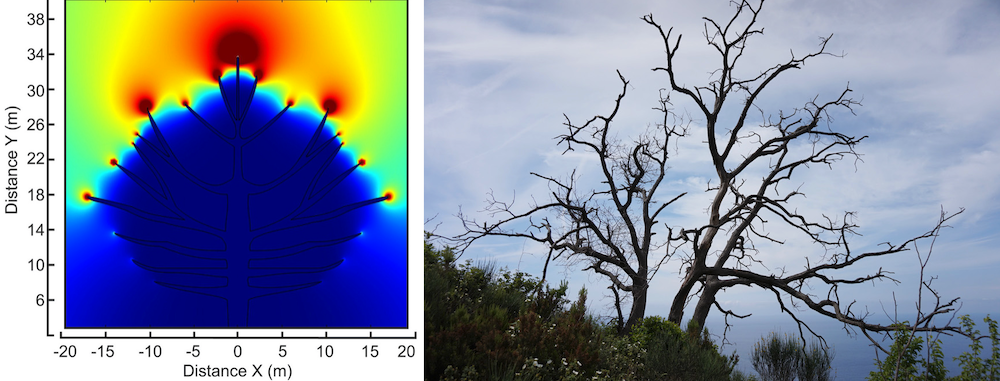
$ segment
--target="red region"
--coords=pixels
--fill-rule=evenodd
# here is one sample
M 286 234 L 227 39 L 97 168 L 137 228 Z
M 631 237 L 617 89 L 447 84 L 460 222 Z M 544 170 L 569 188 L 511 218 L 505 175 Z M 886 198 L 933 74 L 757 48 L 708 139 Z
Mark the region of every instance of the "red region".
M 338 103 L 335 99 L 331 98 L 327 98 L 322 102 L 322 106 L 325 111 L 329 114 L 333 114 L 337 109 L 338 107 Z
M 137 103 L 137 109 L 140 114 L 146 114 L 150 112 L 153 106 L 152 101 L 148 96 L 140 96 L 140 97 Z
M 223 34 L 216 45 L 216 58 L 223 62 L 236 65 L 238 56 L 240 65 L 251 63 L 257 60 L 260 54 L 260 47 L 256 38 L 247 32 L 239 30 L 234 30 Z
M 111 158 L 109 162 L 111 166 L 117 166 L 118 164 L 118 162 L 116 158 Z
M 350 114 L 352 104 L 351 103 L 352 97 L 347 89 L 336 87 L 325 89 L 320 95 L 320 111 L 325 112 L 329 115 L 343 117 Z

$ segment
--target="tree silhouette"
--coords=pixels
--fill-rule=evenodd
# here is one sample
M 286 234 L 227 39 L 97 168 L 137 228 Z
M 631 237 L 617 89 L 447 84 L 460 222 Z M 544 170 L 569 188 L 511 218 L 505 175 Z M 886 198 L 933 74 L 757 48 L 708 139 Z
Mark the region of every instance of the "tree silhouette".
M 675 72 L 681 36 L 664 29 L 648 14 L 641 19 L 659 32 L 665 52 L 665 65 L 651 69 L 666 74 L 657 109 L 662 116 L 643 134 L 628 142 L 616 137 L 613 124 L 630 84 L 620 72 L 621 89 L 609 114 L 595 116 L 580 124 L 566 118 L 566 132 L 557 138 L 567 151 L 580 149 L 598 160 L 600 185 L 590 189 L 580 185 L 575 171 L 564 179 L 532 173 L 550 184 L 550 199 L 522 211 L 491 196 L 484 211 L 496 220 L 483 223 L 459 212 L 467 232 L 449 238 L 461 251 L 483 236 L 522 237 L 545 245 L 549 250 L 545 270 L 552 259 L 586 262 L 586 269 L 610 280 L 621 332 L 629 331 L 644 317 L 649 283 L 668 258 L 680 259 L 682 280 L 672 300 L 668 320 L 678 324 L 693 304 L 692 320 L 702 328 L 713 307 L 728 317 L 747 317 L 723 308 L 716 299 L 720 291 L 739 286 L 757 287 L 772 292 L 781 311 L 797 322 L 800 332 L 810 328 L 795 313 L 798 306 L 865 331 L 883 332 L 897 330 L 895 326 L 870 323 L 868 311 L 859 311 L 854 301 L 840 300 L 840 287 L 877 281 L 896 281 L 887 270 L 876 268 L 861 276 L 840 275 L 869 264 L 871 259 L 909 251 L 920 241 L 933 238 L 954 214 L 943 213 L 935 228 L 897 244 L 887 244 L 867 252 L 853 251 L 848 239 L 855 234 L 854 212 L 844 212 L 841 216 L 813 215 L 799 212 L 795 204 L 804 195 L 798 187 L 779 186 L 812 166 L 831 166 L 844 159 L 859 158 L 855 148 L 863 139 L 830 129 L 831 111 L 852 112 L 861 103 L 851 98 L 847 87 L 827 101 L 817 101 L 818 96 L 789 111 L 766 114 L 757 100 L 781 76 L 820 56 L 834 56 L 826 50 L 831 36 L 820 38 L 819 49 L 804 55 L 795 55 L 747 76 L 736 70 L 751 38 L 764 32 L 756 23 L 764 2 L 734 1 L 735 15 L 721 23 L 706 17 L 703 37 L 719 61 L 706 85 L 685 85 Z M 671 141 L 688 135 L 691 118 L 674 113 L 672 94 L 693 105 L 706 127 L 702 154 L 711 159 L 713 173 L 706 191 L 711 195 L 704 221 L 698 226 L 678 226 L 662 220 L 664 210 L 686 194 L 664 194 Z M 785 230 L 804 237 L 819 250 L 801 254 L 805 259 L 801 271 L 767 268 L 767 252 L 758 248 L 757 243 L 784 244 L 789 237 L 772 232 Z M 944 301 L 932 290 L 938 300 L 914 331 L 959 331 L 958 327 L 929 325 L 932 317 L 953 311 L 959 298 Z M 631 310 L 624 314 L 621 305 L 631 298 Z M 764 224 L 781 225 L 781 229 L 768 231 Z
M 118 211 L 113 213 L 116 238 L 123 240 L 135 266 L 148 272 L 156 284 L 175 290 L 224 300 L 227 316 L 213 325 L 252 326 L 252 300 L 320 285 L 324 274 L 338 267 L 344 260 L 337 246 L 360 236 L 365 207 L 392 198 L 391 194 L 371 198 L 364 183 L 353 173 L 366 163 L 363 158 L 351 163 L 343 153 L 344 144 L 328 125 L 328 118 L 337 105 L 325 101 L 325 113 L 317 122 L 310 112 L 294 112 L 292 101 L 283 105 L 257 93 L 260 73 L 250 76 L 242 73 L 237 56 L 235 74 L 224 77 L 217 73 L 218 93 L 203 97 L 195 106 L 185 100 L 183 110 L 153 117 L 149 100 L 139 103 L 149 121 L 148 131 L 133 142 L 138 161 L 127 167 L 113 158 L 111 163 L 120 170 L 122 189 L 105 198 L 88 195 L 88 199 Z

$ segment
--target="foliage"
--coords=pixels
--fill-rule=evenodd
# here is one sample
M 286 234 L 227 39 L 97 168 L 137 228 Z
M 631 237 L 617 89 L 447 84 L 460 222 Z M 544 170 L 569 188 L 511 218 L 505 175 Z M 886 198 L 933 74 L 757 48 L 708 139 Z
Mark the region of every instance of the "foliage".
M 699 329 L 696 323 L 688 325 L 688 332 L 684 331 L 677 325 L 659 316 L 651 316 L 641 320 L 630 334 L 622 336 L 614 335 L 612 326 L 606 327 L 607 334 L 601 346 L 601 360 L 602 370 L 597 379 L 662 380 L 721 380 L 730 379 L 745 380 L 750 379 L 744 374 L 733 371 L 738 360 L 735 355 L 727 357 L 719 353 L 718 348 L 712 341 L 708 331 Z
M 693 320 L 689 321 L 687 333 L 679 338 L 676 334 L 679 330 L 674 324 L 660 318 L 663 323 L 673 326 L 668 330 L 662 330 L 652 337 L 648 345 L 649 350 L 647 361 L 651 364 L 650 369 L 655 375 L 655 379 L 674 380 L 716 380 L 728 378 L 738 362 L 738 357 L 734 354 L 728 357 L 721 354 L 713 342 L 707 329 L 699 330 L 698 324 Z
M 608 326 L 600 342 L 599 352 L 601 359 L 601 370 L 594 372 L 598 379 L 619 380 L 638 380 L 644 378 L 647 374 L 644 357 L 646 351 L 633 335 L 619 335 L 614 327 Z
M 931 369 L 943 368 L 942 356 L 931 356 L 929 360 L 919 356 L 923 346 L 923 338 L 915 334 L 907 328 L 907 321 L 893 325 L 898 329 L 892 333 L 894 341 L 884 362 L 876 359 L 876 370 L 871 372 L 867 380 L 876 381 L 934 380 L 943 380 L 944 373 L 939 375 L 943 378 L 933 378 L 939 376 L 936 372 L 930 372 Z M 930 346 L 940 352 L 939 340 L 933 340 Z
M 772 332 L 767 338 L 763 338 L 755 345 L 751 359 L 752 366 L 764 381 L 790 381 L 794 378 L 801 346 L 792 338 L 786 335 L 780 338 L 776 333 Z
M 504 355 L 511 345 L 504 337 L 509 323 L 517 317 L 526 299 L 525 295 L 537 287 L 537 282 L 522 274 L 498 273 L 491 265 L 481 268 L 468 265 L 456 265 L 454 253 L 449 249 L 435 250 L 431 245 L 425 244 L 425 325 L 427 332 L 427 359 L 425 373 L 433 379 L 439 379 L 449 366 L 454 369 L 448 375 L 456 380 L 467 374 L 479 374 L 487 369 L 500 367 L 501 363 L 508 362 L 513 365 L 514 359 Z
M 901 381 L 913 380 L 1000 381 L 1000 336 L 997 329 L 997 322 L 988 316 L 983 320 L 989 326 L 990 336 L 981 336 L 973 321 L 967 314 L 960 317 L 963 334 L 971 338 L 970 350 L 954 358 L 959 361 L 962 371 L 957 377 L 947 378 L 947 370 L 944 365 L 942 352 L 939 339 L 930 340 L 925 357 L 920 357 L 923 349 L 924 338 L 915 335 L 906 326 L 907 322 L 897 324 L 900 329 L 895 332 L 894 341 L 885 362 L 876 360 L 877 370 L 870 373 L 868 380 L 878 381 L 887 380 Z M 991 357 L 984 359 L 982 355 L 983 346 L 979 340 L 989 337 L 991 344 Z
M 576 302 L 566 311 L 553 311 L 552 317 L 547 320 L 530 308 L 520 315 L 510 328 L 509 332 L 515 346 L 523 357 L 532 356 L 532 364 L 539 379 L 562 379 L 570 373 L 593 373 L 599 361 L 598 344 L 591 339 L 597 334 L 598 326 L 585 314 L 586 290 L 582 289 Z M 556 364 L 555 366 L 537 366 L 543 364 L 547 365 Z M 566 287 L 565 282 L 561 289 Z M 569 367 L 572 362 L 575 366 Z
M 808 348 L 804 348 L 800 355 L 800 362 L 796 373 L 799 381 L 828 381 L 834 379 L 831 375 L 833 354 L 831 353 L 832 349 L 825 350 L 818 342 L 813 341 L 809 344 Z
M 983 321 L 987 323 L 989 331 L 989 338 L 991 342 L 991 357 L 984 360 L 981 356 L 983 346 L 980 342 L 981 338 L 979 329 L 975 329 L 975 322 L 967 315 L 960 317 L 961 325 L 964 333 L 973 338 L 970 348 L 971 352 L 966 352 L 954 358 L 960 362 L 962 369 L 961 374 L 953 379 L 963 381 L 970 380 L 1000 380 L 1000 333 L 998 335 L 997 322 L 988 316 Z
M 790 381 L 794 379 L 801 381 L 826 381 L 832 379 L 830 374 L 832 359 L 832 355 L 817 342 L 811 342 L 807 348 L 803 347 L 800 341 L 788 335 L 782 337 L 772 331 L 766 338 L 762 337 L 760 341 L 755 345 L 751 360 L 754 369 L 761 375 L 761 379 L 767 381 Z
M 685 332 L 681 330 L 679 326 L 659 316 L 652 316 L 643 319 L 640 323 L 630 334 L 633 340 L 646 347 L 655 337 L 662 335 L 666 335 L 677 341 L 681 340 L 685 337 Z
M 728 357 L 721 355 L 706 330 L 700 330 L 697 324 L 689 324 L 687 332 L 660 316 L 644 318 L 630 334 L 620 336 L 614 324 L 600 324 L 586 314 L 586 291 L 582 289 L 576 301 L 570 304 L 566 297 L 567 283 L 553 290 L 529 275 L 497 268 L 489 264 L 477 267 L 470 264 L 456 265 L 455 253 L 449 248 L 440 249 L 425 243 L 425 322 L 427 334 L 425 377 L 429 380 L 687 380 L 743 380 L 754 379 L 733 370 L 737 360 L 735 355 Z
M 557 289 L 549 287 L 530 275 L 497 268 L 489 263 L 474 267 L 471 263 L 458 264 L 453 250 L 425 244 L 425 321 L 427 336 L 425 376 L 430 380 L 757 380 L 736 370 L 737 356 L 723 356 L 707 331 L 691 320 L 685 329 L 659 316 L 643 318 L 629 334 L 620 335 L 615 324 L 600 324 L 586 313 L 586 291 L 582 290 L 573 304 L 566 297 L 568 286 L 564 281 Z M 814 342 L 804 349 L 798 340 L 772 333 L 755 347 L 751 361 L 761 380 L 829 380 L 832 356 Z M 947 380 L 940 340 L 926 338 L 913 333 L 906 321 L 896 324 L 889 353 L 884 361 L 876 360 L 876 370 L 870 373 L 868 380 Z M 948 380 L 1000 380 L 1000 336 L 996 321 L 985 317 L 990 335 L 982 335 L 968 316 L 961 316 L 962 333 L 973 339 L 969 351 L 955 358 L 962 366 L 961 374 Z M 990 358 L 983 358 L 983 340 L 989 338 L 991 346 Z
M 450 248 L 436 249 L 430 244 L 425 244 L 425 323 L 427 334 L 427 356 L 424 373 L 428 379 L 508 379 L 513 377 L 525 358 L 540 358 L 542 362 L 565 360 L 579 361 L 590 369 L 596 367 L 599 359 L 597 342 L 592 341 L 599 327 L 585 313 L 586 292 L 582 290 L 577 301 L 566 308 L 568 301 L 565 297 L 568 287 L 566 283 L 555 289 L 543 285 L 528 274 L 499 269 L 492 265 L 474 266 L 469 262 L 457 266 L 454 253 Z
M 732 381 L 759 381 L 754 375 L 744 373 L 741 371 L 735 369 L 730 373 L 729 380 Z

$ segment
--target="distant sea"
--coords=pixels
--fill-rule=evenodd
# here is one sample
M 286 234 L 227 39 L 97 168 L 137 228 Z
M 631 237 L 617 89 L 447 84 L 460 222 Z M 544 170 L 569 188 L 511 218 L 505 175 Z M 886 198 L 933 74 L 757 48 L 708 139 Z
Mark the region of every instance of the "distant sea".
M 843 324 L 831 319 L 814 319 L 809 322 L 811 327 L 826 339 L 834 354 L 832 367 L 836 380 L 864 380 L 875 367 L 876 349 L 866 337 L 858 331 L 852 338 L 843 330 Z M 751 352 L 755 343 L 772 331 L 789 334 L 798 339 L 798 330 L 796 324 L 789 316 L 782 316 L 765 317 L 752 316 L 746 319 L 729 319 L 733 326 L 727 334 L 727 341 L 733 344 L 722 347 L 722 353 L 727 355 L 736 352 L 740 358 L 737 368 L 748 374 L 755 374 L 751 364 Z M 949 377 L 958 375 L 961 370 L 958 362 L 952 359 L 969 350 L 970 339 L 960 336 L 951 336 L 941 335 L 943 354 Z M 722 317 L 714 310 L 706 323 L 717 344 L 719 345 L 724 326 Z M 970 314 L 975 321 L 977 330 L 988 335 L 988 327 L 982 320 L 987 314 Z M 990 356 L 990 342 L 986 338 L 982 343 L 985 358 Z M 811 313 L 804 311 L 795 315 L 803 318 Z M 944 325 L 946 320 L 935 320 L 936 325 Z M 891 343 L 887 341 L 880 344 L 887 349 Z M 992 314 L 991 318 L 998 321 L 998 314 Z M 807 341 L 812 338 L 806 330 Z M 885 355 L 880 353 L 878 357 L 884 360 Z M 952 324 L 958 325 L 957 316 Z M 872 338 L 881 338 L 873 334 Z

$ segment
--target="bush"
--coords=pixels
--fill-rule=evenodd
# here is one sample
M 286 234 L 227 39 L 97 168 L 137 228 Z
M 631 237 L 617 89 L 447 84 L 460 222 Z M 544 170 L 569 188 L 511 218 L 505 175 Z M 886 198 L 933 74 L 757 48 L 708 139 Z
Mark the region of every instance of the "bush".
M 988 325 L 989 333 L 989 338 L 991 342 L 991 357 L 985 360 L 981 358 L 981 354 L 983 346 L 980 342 L 980 331 L 975 328 L 975 323 L 968 315 L 960 316 L 961 325 L 963 332 L 969 336 L 974 338 L 970 346 L 971 353 L 967 351 L 954 359 L 960 362 L 962 369 L 961 374 L 954 379 L 962 381 L 970 380 L 1000 380 L 1000 334 L 998 334 L 997 323 L 987 315 L 984 321 Z
M 747 380 L 746 375 L 733 371 L 737 358 L 722 356 L 706 331 L 689 323 L 688 333 L 660 316 L 647 317 L 628 335 L 619 335 L 613 324 L 600 325 L 586 313 L 586 290 L 582 290 L 573 304 L 565 297 L 569 285 L 564 282 L 556 289 L 544 285 L 529 275 L 497 268 L 493 265 L 456 264 L 455 255 L 450 248 L 438 249 L 425 242 L 425 320 L 426 336 L 425 379 L 430 380 L 685 380 Z
M 808 348 L 800 353 L 800 362 L 796 373 L 799 381 L 827 381 L 832 380 L 831 374 L 833 353 L 831 353 L 832 349 L 825 350 L 818 342 L 814 341 L 809 344 Z
M 795 379 L 802 381 L 826 381 L 831 379 L 830 371 L 831 371 L 832 356 L 829 351 L 825 351 L 818 342 L 812 341 L 806 350 L 800 341 L 788 335 L 780 336 L 772 331 L 767 338 L 763 337 L 755 346 L 751 358 L 752 365 L 763 381 L 791 381 Z
M 707 330 L 699 330 L 696 324 L 689 324 L 689 331 L 685 332 L 677 325 L 659 316 L 651 316 L 643 319 L 630 334 L 623 336 L 615 336 L 613 326 L 606 327 L 606 335 L 601 346 L 601 377 L 616 380 L 726 380 L 733 376 L 740 380 L 748 379 L 741 373 L 732 371 L 738 361 L 735 355 L 727 357 L 719 353 L 717 346 L 713 343 Z
M 885 361 L 876 361 L 877 370 L 870 373 L 868 379 L 873 381 L 892 380 L 920 380 L 993 381 L 1000 381 L 1000 336 L 997 329 L 997 323 L 988 316 L 984 319 L 990 332 L 989 338 L 991 343 L 991 357 L 986 359 L 981 357 L 983 347 L 980 342 L 983 338 L 975 327 L 975 323 L 967 314 L 960 317 L 963 334 L 972 338 L 969 351 L 954 358 L 959 361 L 962 371 L 960 375 L 949 379 L 943 361 L 943 356 L 938 339 L 928 340 L 929 349 L 925 358 L 920 355 L 923 349 L 924 338 L 915 335 L 907 327 L 907 321 L 895 325 L 900 329 L 892 334 L 894 342 Z
M 568 310 L 555 310 L 546 318 L 537 312 L 535 308 L 528 308 L 518 318 L 510 328 L 510 333 L 516 352 L 524 361 L 520 370 L 530 372 L 520 375 L 528 379 L 542 379 L 546 380 L 565 379 L 571 375 L 583 377 L 588 374 L 593 374 L 599 363 L 599 341 L 592 340 L 599 331 L 598 325 L 585 314 L 586 290 L 581 288 L 577 301 L 572 304 Z M 566 289 L 565 282 L 560 289 Z M 526 366 L 530 361 L 531 367 Z
M 940 349 L 940 340 L 930 340 L 931 355 L 926 359 L 920 356 L 923 346 L 924 339 L 907 329 L 907 321 L 893 325 L 899 329 L 892 334 L 893 342 L 888 355 L 884 361 L 875 360 L 876 370 L 870 373 L 868 380 L 875 381 L 939 380 L 945 380 L 945 371 L 943 363 L 943 355 Z
M 599 347 L 600 363 L 600 369 L 594 373 L 601 380 L 636 380 L 647 379 L 644 356 L 645 348 L 631 335 L 618 335 L 615 325 L 606 325 L 603 330 Z
M 451 248 L 439 249 L 425 243 L 425 316 L 426 342 L 425 377 L 430 380 L 455 380 L 474 379 L 495 380 L 515 378 L 526 358 L 539 359 L 544 363 L 561 362 L 586 364 L 580 370 L 592 372 L 599 364 L 599 340 L 593 339 L 600 328 L 585 312 L 586 291 L 582 289 L 577 301 L 566 308 L 568 301 L 565 297 L 568 286 L 565 282 L 555 289 L 545 286 L 540 289 L 540 282 L 527 274 L 500 269 L 491 264 L 474 266 L 469 262 L 458 266 Z M 553 366 L 539 374 L 540 379 L 554 379 Z
M 651 371 L 656 375 L 656 379 L 669 380 L 723 380 L 729 378 L 738 360 L 735 354 L 728 357 L 719 353 L 718 348 L 713 342 L 707 329 L 700 329 L 695 322 L 689 321 L 686 334 L 678 335 L 680 328 L 667 321 L 662 321 L 672 326 L 667 330 L 662 330 L 657 333 L 648 344 L 648 357 Z
M 527 296 L 536 289 L 538 282 L 525 274 L 520 273 L 512 274 L 489 265 L 475 267 L 470 264 L 456 265 L 454 254 L 450 248 L 438 250 L 429 244 L 425 244 L 425 313 L 426 345 L 425 374 L 430 380 L 444 379 L 446 370 L 450 367 L 448 379 L 460 379 L 472 376 L 492 378 L 513 369 L 522 359 L 512 352 L 512 344 L 506 336 L 508 327 L 517 317 L 528 300 Z M 546 289 L 545 295 L 558 300 L 557 291 Z
M 793 339 L 789 336 L 779 337 L 776 333 L 772 332 L 767 338 L 763 338 L 755 345 L 752 356 L 751 363 L 756 372 L 760 375 L 762 380 L 767 381 L 790 381 L 794 379 L 797 362 L 797 355 L 800 349 L 800 345 Z

